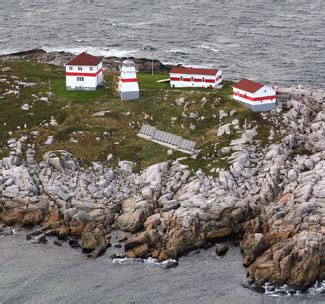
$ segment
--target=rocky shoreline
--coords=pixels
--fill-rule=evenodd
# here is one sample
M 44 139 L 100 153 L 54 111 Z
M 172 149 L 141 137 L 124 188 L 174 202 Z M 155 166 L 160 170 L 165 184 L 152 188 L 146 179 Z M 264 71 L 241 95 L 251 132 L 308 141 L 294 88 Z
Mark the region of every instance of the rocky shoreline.
M 258 286 L 266 282 L 277 284 L 287 284 L 294 288 L 305 289 L 312 284 L 325 279 L 325 116 L 324 91 L 294 88 L 284 90 L 293 97 L 283 105 L 288 111 L 284 114 L 283 129 L 286 135 L 279 144 L 271 144 L 259 152 L 251 141 L 253 130 L 246 130 L 241 137 L 230 146 L 229 170 L 220 170 L 218 178 L 206 176 L 199 170 L 192 176 L 190 170 L 178 160 L 160 163 L 149 167 L 138 174 L 132 172 L 132 162 L 121 161 L 116 169 L 110 168 L 108 163 L 93 163 L 92 167 L 84 167 L 67 151 L 55 151 L 46 153 L 40 163 L 35 162 L 35 148 L 26 143 L 26 138 L 9 140 L 10 156 L 0 160 L 0 219 L 2 226 L 39 227 L 27 237 L 36 242 L 42 242 L 47 235 L 56 236 L 61 240 L 68 240 L 72 247 L 79 247 L 91 257 L 95 258 L 103 254 L 110 245 L 111 231 L 122 230 L 132 235 L 120 240 L 126 257 L 135 258 L 153 257 L 159 260 L 175 259 L 189 250 L 203 247 L 213 241 L 226 237 L 237 236 L 242 239 L 240 244 L 249 281 Z
M 75 55 L 69 52 L 60 51 L 51 52 L 47 52 L 42 49 L 34 49 L 30 50 L 8 54 L 0 55 L 0 60 L 11 61 L 33 61 L 43 63 L 51 64 L 60 66 L 64 66 L 68 61 L 72 59 Z M 165 65 L 160 61 L 155 59 L 153 60 L 144 58 L 120 57 L 109 57 L 97 56 L 103 58 L 103 66 L 110 69 L 117 70 L 123 61 L 127 59 L 132 59 L 140 71 L 151 72 L 153 67 L 154 71 L 167 71 L 171 68 L 169 65 Z

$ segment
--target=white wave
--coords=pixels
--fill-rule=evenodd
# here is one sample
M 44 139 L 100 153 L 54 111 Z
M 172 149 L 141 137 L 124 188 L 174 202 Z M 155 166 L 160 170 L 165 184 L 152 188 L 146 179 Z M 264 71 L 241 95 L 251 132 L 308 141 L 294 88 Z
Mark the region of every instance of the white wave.
M 6 49 L 0 50 L 0 55 L 5 55 L 18 52 L 23 51 L 18 49 L 12 48 L 8 49 Z
M 200 45 L 201 48 L 209 50 L 216 53 L 220 52 L 220 50 L 218 49 L 216 49 L 212 47 L 204 45 Z
M 315 286 L 310 287 L 307 292 L 308 295 L 315 296 L 322 294 L 324 294 L 325 292 L 325 281 L 321 281 L 323 282 L 317 282 L 313 285 Z
M 178 65 L 183 65 L 183 62 L 178 62 L 166 61 L 162 60 L 161 62 L 165 65 L 175 66 Z
M 230 43 L 225 45 L 228 47 L 238 47 L 241 45 L 233 43 Z
M 139 51 L 138 49 L 128 50 L 119 49 L 115 48 L 109 49 L 111 48 L 102 49 L 104 48 L 98 48 L 90 46 L 85 46 L 83 47 L 72 47 L 68 48 L 64 47 L 43 47 L 44 50 L 48 52 L 58 51 L 62 51 L 69 52 L 74 54 L 78 54 L 85 51 L 95 56 L 100 56 L 109 57 L 113 56 L 118 57 L 127 57 L 138 53 Z
M 175 262 L 177 261 L 173 259 L 169 259 L 164 261 L 160 261 L 156 259 L 150 257 L 148 258 L 143 260 L 143 262 L 147 264 L 151 264 L 160 266 L 164 266 L 171 262 Z
M 303 292 L 299 290 L 295 290 L 291 288 L 287 285 L 286 284 L 279 286 L 269 283 L 265 283 L 263 286 L 265 295 L 271 296 L 273 297 L 288 296 L 292 297 L 299 296 L 310 296 L 312 297 L 321 295 L 325 293 L 325 281 L 321 281 L 323 282 L 316 282 L 313 287 L 308 288 L 306 292 Z
M 294 295 L 291 290 L 291 292 L 290 293 L 289 287 L 285 284 L 281 286 L 276 286 L 270 283 L 265 283 L 265 285 L 263 286 L 265 290 L 265 295 L 278 297 L 279 296 L 286 296 L 297 295 L 301 292 L 298 291 L 295 291 Z M 295 293 L 299 292 L 298 293 L 298 294 Z
M 172 262 L 176 262 L 176 260 L 171 259 L 164 261 L 160 261 L 156 259 L 150 257 L 145 259 L 137 258 L 115 258 L 111 261 L 115 264 L 118 264 L 123 265 L 133 263 L 142 263 L 151 265 L 156 266 L 165 266 L 169 263 Z
M 16 229 L 11 229 L 11 228 L 9 229 L 4 231 L 0 231 L 3 233 L 0 236 L 1 237 L 12 237 L 16 235 L 18 235 L 18 233 Z
M 124 264 L 128 264 L 136 262 L 142 262 L 142 259 L 138 259 L 124 258 L 114 258 L 113 260 L 112 258 L 112 263 L 117 264 L 123 265 Z
M 168 53 L 173 53 L 171 54 L 180 53 L 186 53 L 188 52 L 184 49 L 178 48 L 180 49 L 168 49 L 163 51 L 163 52 Z

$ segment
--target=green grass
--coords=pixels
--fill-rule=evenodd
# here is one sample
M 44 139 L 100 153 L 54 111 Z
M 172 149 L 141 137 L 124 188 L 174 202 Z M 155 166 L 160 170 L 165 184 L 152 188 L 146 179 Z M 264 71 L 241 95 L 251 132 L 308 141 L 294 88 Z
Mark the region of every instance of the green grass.
M 53 80 L 51 83 L 52 92 L 58 97 L 64 98 L 74 103 L 83 103 L 90 102 L 94 100 L 97 100 L 111 94 L 111 90 L 108 88 L 106 89 L 102 89 L 94 91 L 70 91 L 66 90 L 65 82 L 65 78 L 64 77 L 62 78 Z
M 158 83 L 156 82 L 159 80 L 168 79 L 170 74 L 166 73 L 158 72 L 154 72 L 154 74 L 143 72 L 139 72 L 137 75 L 141 90 L 153 90 L 157 91 L 163 89 L 169 89 L 170 87 L 168 82 Z
M 173 159 L 185 155 L 179 152 L 174 152 L 171 157 L 167 155 L 167 148 L 137 137 L 136 135 L 142 123 L 148 123 L 162 130 L 176 134 L 197 142 L 197 147 L 202 151 L 195 160 L 190 158 L 184 162 L 188 164 L 193 171 L 201 168 L 207 172 L 214 167 L 226 168 L 228 164 L 214 149 L 216 143 L 218 149 L 229 145 L 231 140 L 240 137 L 233 129 L 231 134 L 217 138 L 216 131 L 220 125 L 231 122 L 235 118 L 239 119 L 241 125 L 245 122 L 256 122 L 263 144 L 268 136 L 270 126 L 257 114 L 237 104 L 230 96 L 232 91 L 231 82 L 225 80 L 223 88 L 219 90 L 205 89 L 171 89 L 169 83 L 157 83 L 157 80 L 169 78 L 167 73 L 155 72 L 153 76 L 149 73 L 139 72 L 138 76 L 140 88 L 140 99 L 136 101 L 121 101 L 113 88 L 112 81 L 117 74 L 109 72 L 104 73 L 108 88 L 92 91 L 67 91 L 65 87 L 65 68 L 32 62 L 0 62 L 0 79 L 5 77 L 10 83 L 0 82 L 0 96 L 18 84 L 16 79 L 11 77 L 19 77 L 20 81 L 36 83 L 31 87 L 20 87 L 20 92 L 18 96 L 12 94 L 4 96 L 0 101 L 0 157 L 7 155 L 6 142 L 11 136 L 18 137 L 22 135 L 29 135 L 31 131 L 39 130 L 40 134 L 36 139 L 29 136 L 28 142 L 36 144 L 37 150 L 37 158 L 41 159 L 44 152 L 50 150 L 65 149 L 86 162 L 106 160 L 107 155 L 112 153 L 114 157 L 113 164 L 123 159 L 135 161 L 137 170 L 154 163 L 172 158 Z M 235 117 L 229 117 L 219 120 L 217 115 L 221 109 L 229 112 L 236 109 Z M 175 104 L 175 100 L 180 97 L 184 97 L 188 103 L 186 109 Z M 182 117 L 182 114 L 198 113 L 199 117 L 204 116 L 205 120 L 199 120 L 187 117 Z M 105 110 L 111 111 L 103 117 L 92 117 L 93 113 Z M 55 140 L 53 144 L 49 146 L 43 145 L 49 135 L 54 136 Z M 59 125 L 53 127 L 48 124 L 53 115 Z M 27 102 L 31 107 L 29 111 L 22 111 L 21 106 Z M 172 126 L 170 117 L 176 117 L 178 121 Z M 41 101 L 39 97 L 48 97 L 50 102 Z M 1 72 L 4 67 L 10 67 L 11 71 Z M 208 101 L 203 105 L 201 101 L 203 97 Z M 78 140 L 78 144 L 71 142 L 71 138 Z M 195 130 L 190 128 L 190 124 L 195 124 Z M 9 136 L 9 131 L 14 133 Z

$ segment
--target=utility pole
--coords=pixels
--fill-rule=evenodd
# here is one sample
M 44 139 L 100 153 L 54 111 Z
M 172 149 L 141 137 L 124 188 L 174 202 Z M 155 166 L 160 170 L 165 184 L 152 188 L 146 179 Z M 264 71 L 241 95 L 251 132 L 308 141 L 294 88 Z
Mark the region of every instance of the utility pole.
M 152 69 L 151 73 L 152 71 L 152 77 L 154 74 L 154 69 L 153 58 L 153 54 L 151 51 L 151 71 Z

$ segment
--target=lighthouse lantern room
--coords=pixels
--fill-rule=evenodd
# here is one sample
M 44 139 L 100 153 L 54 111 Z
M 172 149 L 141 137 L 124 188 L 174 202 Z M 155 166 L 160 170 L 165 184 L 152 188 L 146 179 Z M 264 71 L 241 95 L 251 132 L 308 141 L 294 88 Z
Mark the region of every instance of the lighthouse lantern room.
M 120 68 L 120 72 L 121 72 L 119 79 L 118 90 L 120 94 L 122 100 L 132 100 L 139 99 L 139 87 L 137 78 L 136 74 L 136 70 L 134 62 L 130 60 L 125 60 Z

